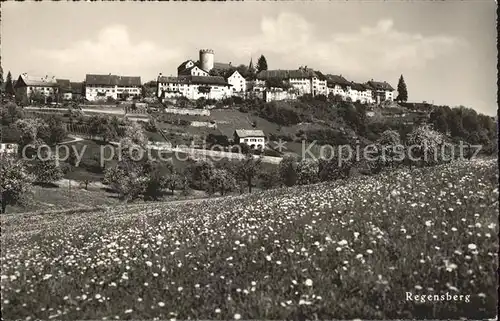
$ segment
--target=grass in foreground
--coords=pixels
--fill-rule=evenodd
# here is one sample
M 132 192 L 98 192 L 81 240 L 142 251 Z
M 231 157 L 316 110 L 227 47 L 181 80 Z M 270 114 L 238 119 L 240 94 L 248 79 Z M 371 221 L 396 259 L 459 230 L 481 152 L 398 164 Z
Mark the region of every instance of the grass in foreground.
M 288 319 L 310 318 L 331 319 L 482 318 L 495 317 L 497 297 L 498 169 L 495 161 L 475 160 L 410 171 L 404 169 L 372 177 L 257 193 L 247 196 L 180 204 L 154 204 L 147 206 L 118 207 L 93 213 L 19 218 L 12 216 L 2 217 L 2 314 L 5 319 L 144 319 L 148 318 L 207 319 Z M 405 301 L 405 292 L 416 294 L 470 294 L 470 301 L 423 303 Z

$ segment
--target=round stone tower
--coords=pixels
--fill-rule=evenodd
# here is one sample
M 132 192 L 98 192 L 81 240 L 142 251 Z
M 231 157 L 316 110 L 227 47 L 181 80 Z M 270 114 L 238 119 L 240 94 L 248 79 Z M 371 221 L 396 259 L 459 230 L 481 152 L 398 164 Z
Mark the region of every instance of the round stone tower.
M 214 68 L 214 51 L 211 49 L 203 49 L 199 51 L 199 54 L 200 68 L 208 72 Z

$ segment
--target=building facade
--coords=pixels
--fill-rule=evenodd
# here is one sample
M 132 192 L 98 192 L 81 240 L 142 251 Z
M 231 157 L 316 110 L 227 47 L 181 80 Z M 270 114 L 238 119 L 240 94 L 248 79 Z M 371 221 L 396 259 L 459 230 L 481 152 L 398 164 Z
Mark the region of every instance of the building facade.
M 233 93 L 242 93 L 246 92 L 247 88 L 247 84 L 246 80 L 238 71 L 234 71 L 228 78 L 227 76 L 227 82 L 232 86 L 231 88 Z
M 390 84 L 385 81 L 383 82 L 375 81 L 371 80 L 366 83 L 372 88 L 372 95 L 373 99 L 376 103 L 380 103 L 386 101 L 393 101 L 394 99 L 394 89 Z
M 49 76 L 41 77 L 31 76 L 24 73 L 19 76 L 14 87 L 17 97 L 26 97 L 29 102 L 31 102 L 34 95 L 39 94 L 45 97 L 45 103 L 51 100 L 56 102 L 59 88 L 59 86 L 55 78 L 56 77 L 47 77 Z
M 248 130 L 240 129 L 235 131 L 234 136 L 234 142 L 237 144 L 247 144 L 250 148 L 264 150 L 265 148 L 265 136 L 263 130 Z
M 306 68 L 300 68 L 296 70 L 266 70 L 258 73 L 253 88 L 259 91 L 264 91 L 266 87 L 273 87 L 272 82 L 280 81 L 287 84 L 296 91 L 298 95 L 310 94 L 314 96 L 322 94 L 327 96 L 327 79 L 319 72 L 315 72 L 314 70 Z
M 208 76 L 209 74 L 208 72 L 204 70 L 199 67 L 191 60 L 188 60 L 184 62 L 177 68 L 178 70 L 178 76 Z
M 220 100 L 231 96 L 231 86 L 223 77 L 207 76 L 189 76 L 169 77 L 159 76 L 157 82 L 157 94 L 160 99 L 166 98 L 183 97 L 194 100 L 201 98 Z
M 135 77 L 111 75 L 101 75 L 87 74 L 85 82 L 85 98 L 89 101 L 107 100 L 109 97 L 115 100 L 136 97 L 140 97 L 142 93 L 141 81 L 140 77 Z
M 348 94 L 350 90 L 351 82 L 350 82 L 341 75 L 327 75 L 327 88 L 328 94 L 326 95 L 332 95 L 334 96 L 339 95 L 345 101 L 348 96 Z

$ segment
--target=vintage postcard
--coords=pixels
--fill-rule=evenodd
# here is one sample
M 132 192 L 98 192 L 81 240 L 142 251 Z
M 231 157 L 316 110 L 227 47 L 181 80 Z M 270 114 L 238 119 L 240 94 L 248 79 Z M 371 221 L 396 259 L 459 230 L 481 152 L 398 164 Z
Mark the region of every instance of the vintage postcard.
M 497 320 L 499 194 L 497 91 L 497 4 L 493 1 L 257 1 L 219 2 L 53 1 L 24 2 L 5 1 L 1 7 L 0 85 L 1 302 L 2 320 L 391 320 L 416 319 Z

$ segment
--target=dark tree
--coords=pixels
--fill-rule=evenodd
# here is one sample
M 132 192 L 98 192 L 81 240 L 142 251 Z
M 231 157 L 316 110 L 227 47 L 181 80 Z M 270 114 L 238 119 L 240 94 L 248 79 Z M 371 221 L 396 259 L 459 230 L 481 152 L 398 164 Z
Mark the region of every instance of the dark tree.
M 259 72 L 264 70 L 268 70 L 268 66 L 267 61 L 264 55 L 261 55 L 259 59 L 258 58 L 257 68 L 257 72 Z
M 261 158 L 254 158 L 252 154 L 248 153 L 245 158 L 236 165 L 237 171 L 237 177 L 241 180 L 247 183 L 249 194 L 252 191 L 253 179 L 257 176 L 260 171 L 262 162 Z
M 9 71 L 7 75 L 7 77 L 5 83 L 5 93 L 9 95 L 14 95 L 15 93 L 14 87 L 13 84 L 11 72 Z
M 405 102 L 408 100 L 408 96 L 407 87 L 403 77 L 403 75 L 401 75 L 399 80 L 397 88 L 398 92 L 398 97 L 397 95 L 396 101 L 400 101 Z

